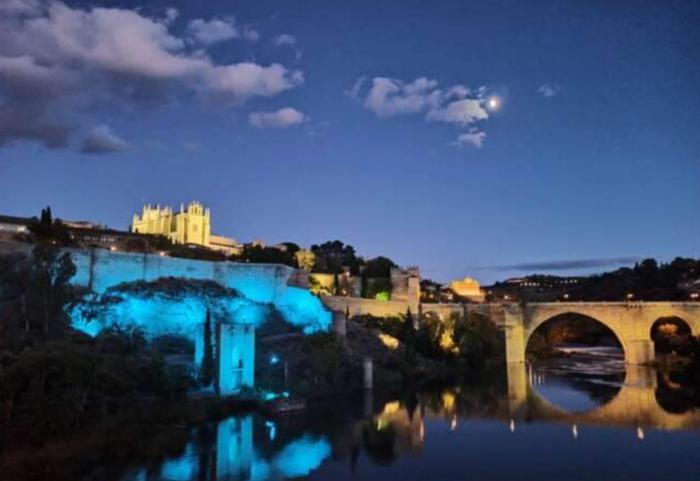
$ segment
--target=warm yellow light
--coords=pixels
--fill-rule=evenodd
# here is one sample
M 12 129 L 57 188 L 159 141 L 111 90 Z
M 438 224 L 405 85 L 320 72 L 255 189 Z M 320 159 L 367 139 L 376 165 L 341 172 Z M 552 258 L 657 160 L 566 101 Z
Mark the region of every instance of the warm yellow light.
M 397 349 L 399 345 L 399 340 L 394 337 L 383 333 L 379 333 L 378 336 L 381 341 L 385 346 L 391 350 L 393 350 Z
M 399 401 L 391 401 L 386 403 L 383 409 L 382 415 L 389 415 L 397 413 L 400 410 L 401 406 Z

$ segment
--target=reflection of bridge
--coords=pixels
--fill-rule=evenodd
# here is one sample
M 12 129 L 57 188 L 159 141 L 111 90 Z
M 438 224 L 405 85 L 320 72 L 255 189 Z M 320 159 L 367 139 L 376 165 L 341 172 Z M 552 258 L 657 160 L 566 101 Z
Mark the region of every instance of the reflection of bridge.
M 528 341 L 537 328 L 552 318 L 566 314 L 578 314 L 599 322 L 609 328 L 619 340 L 625 353 L 625 361 L 629 364 L 643 364 L 654 360 L 654 346 L 651 336 L 652 325 L 659 319 L 666 317 L 677 317 L 685 321 L 693 335 L 700 335 L 700 303 L 694 302 L 578 302 L 556 303 L 502 304 L 421 304 L 420 309 L 422 314 L 432 313 L 442 318 L 451 315 L 467 316 L 473 314 L 485 316 L 504 328 L 506 340 L 506 358 L 509 363 L 522 363 L 525 359 L 525 353 Z
M 694 409 L 680 414 L 667 412 L 659 403 L 656 396 L 656 373 L 651 369 L 639 366 L 628 366 L 625 381 L 620 390 L 614 398 L 601 406 L 587 412 L 569 412 L 552 404 L 537 394 L 530 384 L 526 365 L 522 363 L 510 363 L 508 367 L 508 390 L 510 415 L 512 419 L 537 419 L 550 420 L 582 425 L 626 425 L 636 427 L 651 427 L 670 430 L 696 427 L 700 426 L 700 410 Z

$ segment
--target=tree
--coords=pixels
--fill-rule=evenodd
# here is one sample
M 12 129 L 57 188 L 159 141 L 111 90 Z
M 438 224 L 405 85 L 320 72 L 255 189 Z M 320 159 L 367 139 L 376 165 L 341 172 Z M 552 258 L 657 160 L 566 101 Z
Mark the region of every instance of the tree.
M 315 254 L 311 250 L 301 249 L 295 253 L 295 256 L 298 268 L 308 272 L 311 272 L 314 266 L 316 258 Z
M 38 242 L 49 242 L 56 243 L 60 245 L 68 245 L 72 244 L 72 240 L 69 231 L 60 219 L 53 220 L 50 207 L 41 210 L 40 219 L 32 218 L 29 224 L 28 228 Z
M 396 264 L 390 259 L 386 257 L 380 256 L 366 262 L 365 267 L 365 276 L 371 278 L 390 278 L 391 268 L 396 267 Z
M 201 367 L 200 366 L 199 380 L 203 386 L 207 386 L 211 385 L 214 379 L 215 368 L 212 341 L 211 316 L 209 308 L 207 309 L 203 331 L 203 339 L 204 349 Z
M 35 308 L 34 319 L 40 318 L 43 326 L 42 331 L 44 336 L 61 334 L 68 328 L 69 320 L 64 310 L 65 305 L 70 301 L 72 291 L 68 281 L 76 274 L 76 268 L 69 253 L 61 253 L 59 249 L 52 245 L 39 243 L 34 247 L 32 258 L 32 267 L 30 277 L 30 289 L 27 304 Z

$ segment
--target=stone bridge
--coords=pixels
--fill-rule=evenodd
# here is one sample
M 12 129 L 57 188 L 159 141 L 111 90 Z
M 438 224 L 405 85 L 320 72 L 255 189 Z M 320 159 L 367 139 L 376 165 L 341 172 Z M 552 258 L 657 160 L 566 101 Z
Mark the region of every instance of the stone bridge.
M 382 317 L 404 315 L 409 311 L 420 318 L 435 316 L 443 320 L 455 315 L 464 318 L 476 314 L 486 317 L 505 331 L 506 347 L 506 358 L 509 363 L 523 363 L 528 342 L 531 336 L 541 325 L 554 318 L 566 314 L 575 314 L 587 317 L 608 327 L 618 339 L 625 353 L 625 361 L 629 364 L 644 364 L 653 360 L 655 356 L 651 332 L 654 322 L 665 317 L 677 317 L 685 322 L 694 336 L 700 335 L 700 302 L 567 302 L 518 304 L 514 303 L 452 304 L 424 303 L 415 305 L 408 302 L 384 301 L 334 296 L 324 296 L 321 301 L 330 309 L 339 313 L 348 313 L 352 316 L 366 314 Z
M 521 305 L 515 304 L 506 304 L 502 306 L 504 314 L 503 321 L 506 343 L 506 358 L 509 363 L 523 363 L 528 342 L 535 330 L 547 321 L 564 314 L 578 314 L 597 321 L 610 329 L 622 345 L 627 364 L 646 364 L 655 358 L 654 345 L 651 336 L 652 327 L 657 320 L 668 317 L 677 317 L 687 324 L 692 334 L 696 336 L 700 334 L 700 302 L 572 302 L 570 303 L 534 303 Z

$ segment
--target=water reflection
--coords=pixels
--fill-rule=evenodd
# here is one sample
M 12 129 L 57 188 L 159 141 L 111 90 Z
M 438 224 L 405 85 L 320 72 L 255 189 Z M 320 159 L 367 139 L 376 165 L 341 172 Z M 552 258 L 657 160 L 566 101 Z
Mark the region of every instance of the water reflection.
M 277 480 L 304 477 L 319 479 L 456 479 L 468 471 L 481 479 L 597 479 L 625 474 L 632 479 L 662 479 L 670 473 L 687 474 L 697 472 L 695 453 L 700 414 L 680 379 L 644 368 L 629 368 L 611 363 L 608 369 L 595 372 L 576 369 L 577 358 L 534 367 L 526 365 L 509 366 L 503 377 L 492 373 L 458 386 L 439 386 L 417 392 L 398 392 L 393 395 L 368 392 L 359 397 L 318 404 L 305 414 L 279 418 L 233 417 L 217 423 L 200 425 L 192 431 L 192 438 L 180 454 L 156 464 L 129 471 L 123 481 L 198 480 Z M 508 452 L 513 464 L 501 462 L 503 452 Z M 542 463 L 543 452 L 548 453 L 546 465 Z M 666 409 L 664 403 L 674 406 L 673 412 Z

